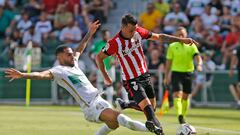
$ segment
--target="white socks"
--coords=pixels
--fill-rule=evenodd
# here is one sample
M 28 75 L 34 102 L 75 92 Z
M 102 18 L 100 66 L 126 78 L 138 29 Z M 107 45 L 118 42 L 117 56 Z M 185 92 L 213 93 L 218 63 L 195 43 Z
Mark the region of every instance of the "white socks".
M 123 114 L 119 114 L 117 118 L 117 120 L 119 124 L 120 125 L 124 127 L 128 128 L 132 130 L 139 131 L 148 132 L 148 129 L 144 126 L 146 125 L 138 121 L 135 121 Z M 114 130 L 112 129 L 110 129 L 106 124 L 100 128 L 94 135 L 106 135 L 112 131 Z
M 110 129 L 106 124 L 100 128 L 94 135 L 106 135 L 112 131 L 114 130 L 112 129 Z
M 146 125 L 138 121 L 135 121 L 123 114 L 119 114 L 117 118 L 117 120 L 119 124 L 120 125 L 130 129 L 133 130 L 137 131 L 141 131 L 148 132 L 147 128 L 144 126 Z

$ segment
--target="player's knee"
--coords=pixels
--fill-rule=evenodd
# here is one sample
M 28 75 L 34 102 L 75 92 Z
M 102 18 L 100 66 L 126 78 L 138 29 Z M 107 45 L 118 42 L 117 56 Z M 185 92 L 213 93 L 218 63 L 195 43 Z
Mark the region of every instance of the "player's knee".
M 119 126 L 118 122 L 117 121 L 113 121 L 113 122 L 106 123 L 109 128 L 114 130 L 118 128 Z
M 152 105 L 149 99 L 147 98 L 144 99 L 139 103 L 138 104 L 143 111 L 145 107 L 149 105 Z

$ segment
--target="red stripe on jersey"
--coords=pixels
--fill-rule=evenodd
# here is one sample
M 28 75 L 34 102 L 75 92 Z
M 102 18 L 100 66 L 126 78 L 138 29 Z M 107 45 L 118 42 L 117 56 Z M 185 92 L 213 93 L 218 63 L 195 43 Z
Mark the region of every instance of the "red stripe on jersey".
M 134 57 L 138 65 L 138 66 L 139 69 L 142 75 L 144 72 L 142 65 L 141 66 L 141 61 L 136 52 L 136 51 L 135 49 L 132 53 L 132 54 Z M 130 46 L 132 46 L 132 44 L 133 43 L 129 42 Z M 139 47 L 138 46 L 138 48 L 139 48 Z
M 138 77 L 138 75 L 132 61 L 128 55 L 127 54 L 123 56 L 126 60 L 128 64 L 130 69 L 128 70 L 133 73 L 134 78 L 137 77 Z M 125 48 L 124 49 L 126 48 L 125 40 L 121 38 L 120 39 L 120 40 L 123 46 L 124 44 Z M 130 48 L 129 45 L 128 48 Z
M 130 77 L 125 66 L 123 61 L 120 55 L 118 53 L 117 55 L 118 59 L 120 63 L 121 67 L 123 71 L 123 75 L 124 74 L 126 78 L 124 79 L 129 80 L 130 78 Z
M 144 67 L 146 70 L 147 72 L 148 70 L 148 68 L 146 62 L 145 56 L 144 56 L 142 47 L 139 47 L 138 49 L 143 59 L 144 63 Z

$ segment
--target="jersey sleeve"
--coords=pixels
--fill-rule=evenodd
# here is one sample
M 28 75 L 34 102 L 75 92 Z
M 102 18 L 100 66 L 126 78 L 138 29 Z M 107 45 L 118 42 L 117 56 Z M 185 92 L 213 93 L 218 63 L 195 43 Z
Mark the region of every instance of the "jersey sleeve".
M 167 56 L 165 57 L 169 60 L 172 60 L 173 58 L 172 45 L 173 44 L 170 44 L 167 50 Z
M 136 30 L 140 35 L 143 39 L 147 39 L 151 37 L 152 35 L 152 33 L 146 29 L 143 28 L 138 26 L 136 29 Z
M 194 43 L 192 46 L 192 49 L 193 47 L 192 52 L 193 56 L 197 55 L 198 53 L 199 55 L 199 52 L 197 47 Z
M 118 50 L 118 47 L 116 41 L 115 42 L 112 38 L 112 40 L 108 41 L 106 45 L 104 46 L 102 50 L 106 55 L 110 56 L 116 54 Z
M 59 69 L 58 70 L 58 66 L 56 66 L 48 70 L 50 71 L 50 72 L 53 76 L 53 80 L 58 80 L 56 79 L 60 78 L 61 73 Z

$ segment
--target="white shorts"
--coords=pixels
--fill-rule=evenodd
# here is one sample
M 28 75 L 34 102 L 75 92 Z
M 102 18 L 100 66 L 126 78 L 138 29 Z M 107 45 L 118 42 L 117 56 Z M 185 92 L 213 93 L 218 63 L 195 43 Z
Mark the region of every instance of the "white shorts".
M 83 109 L 83 111 L 85 119 L 91 122 L 95 122 L 98 123 L 102 122 L 99 118 L 102 111 L 108 108 L 112 108 L 112 106 L 105 100 L 100 96 L 96 97 L 94 101 L 90 104 L 90 107 L 87 107 Z

